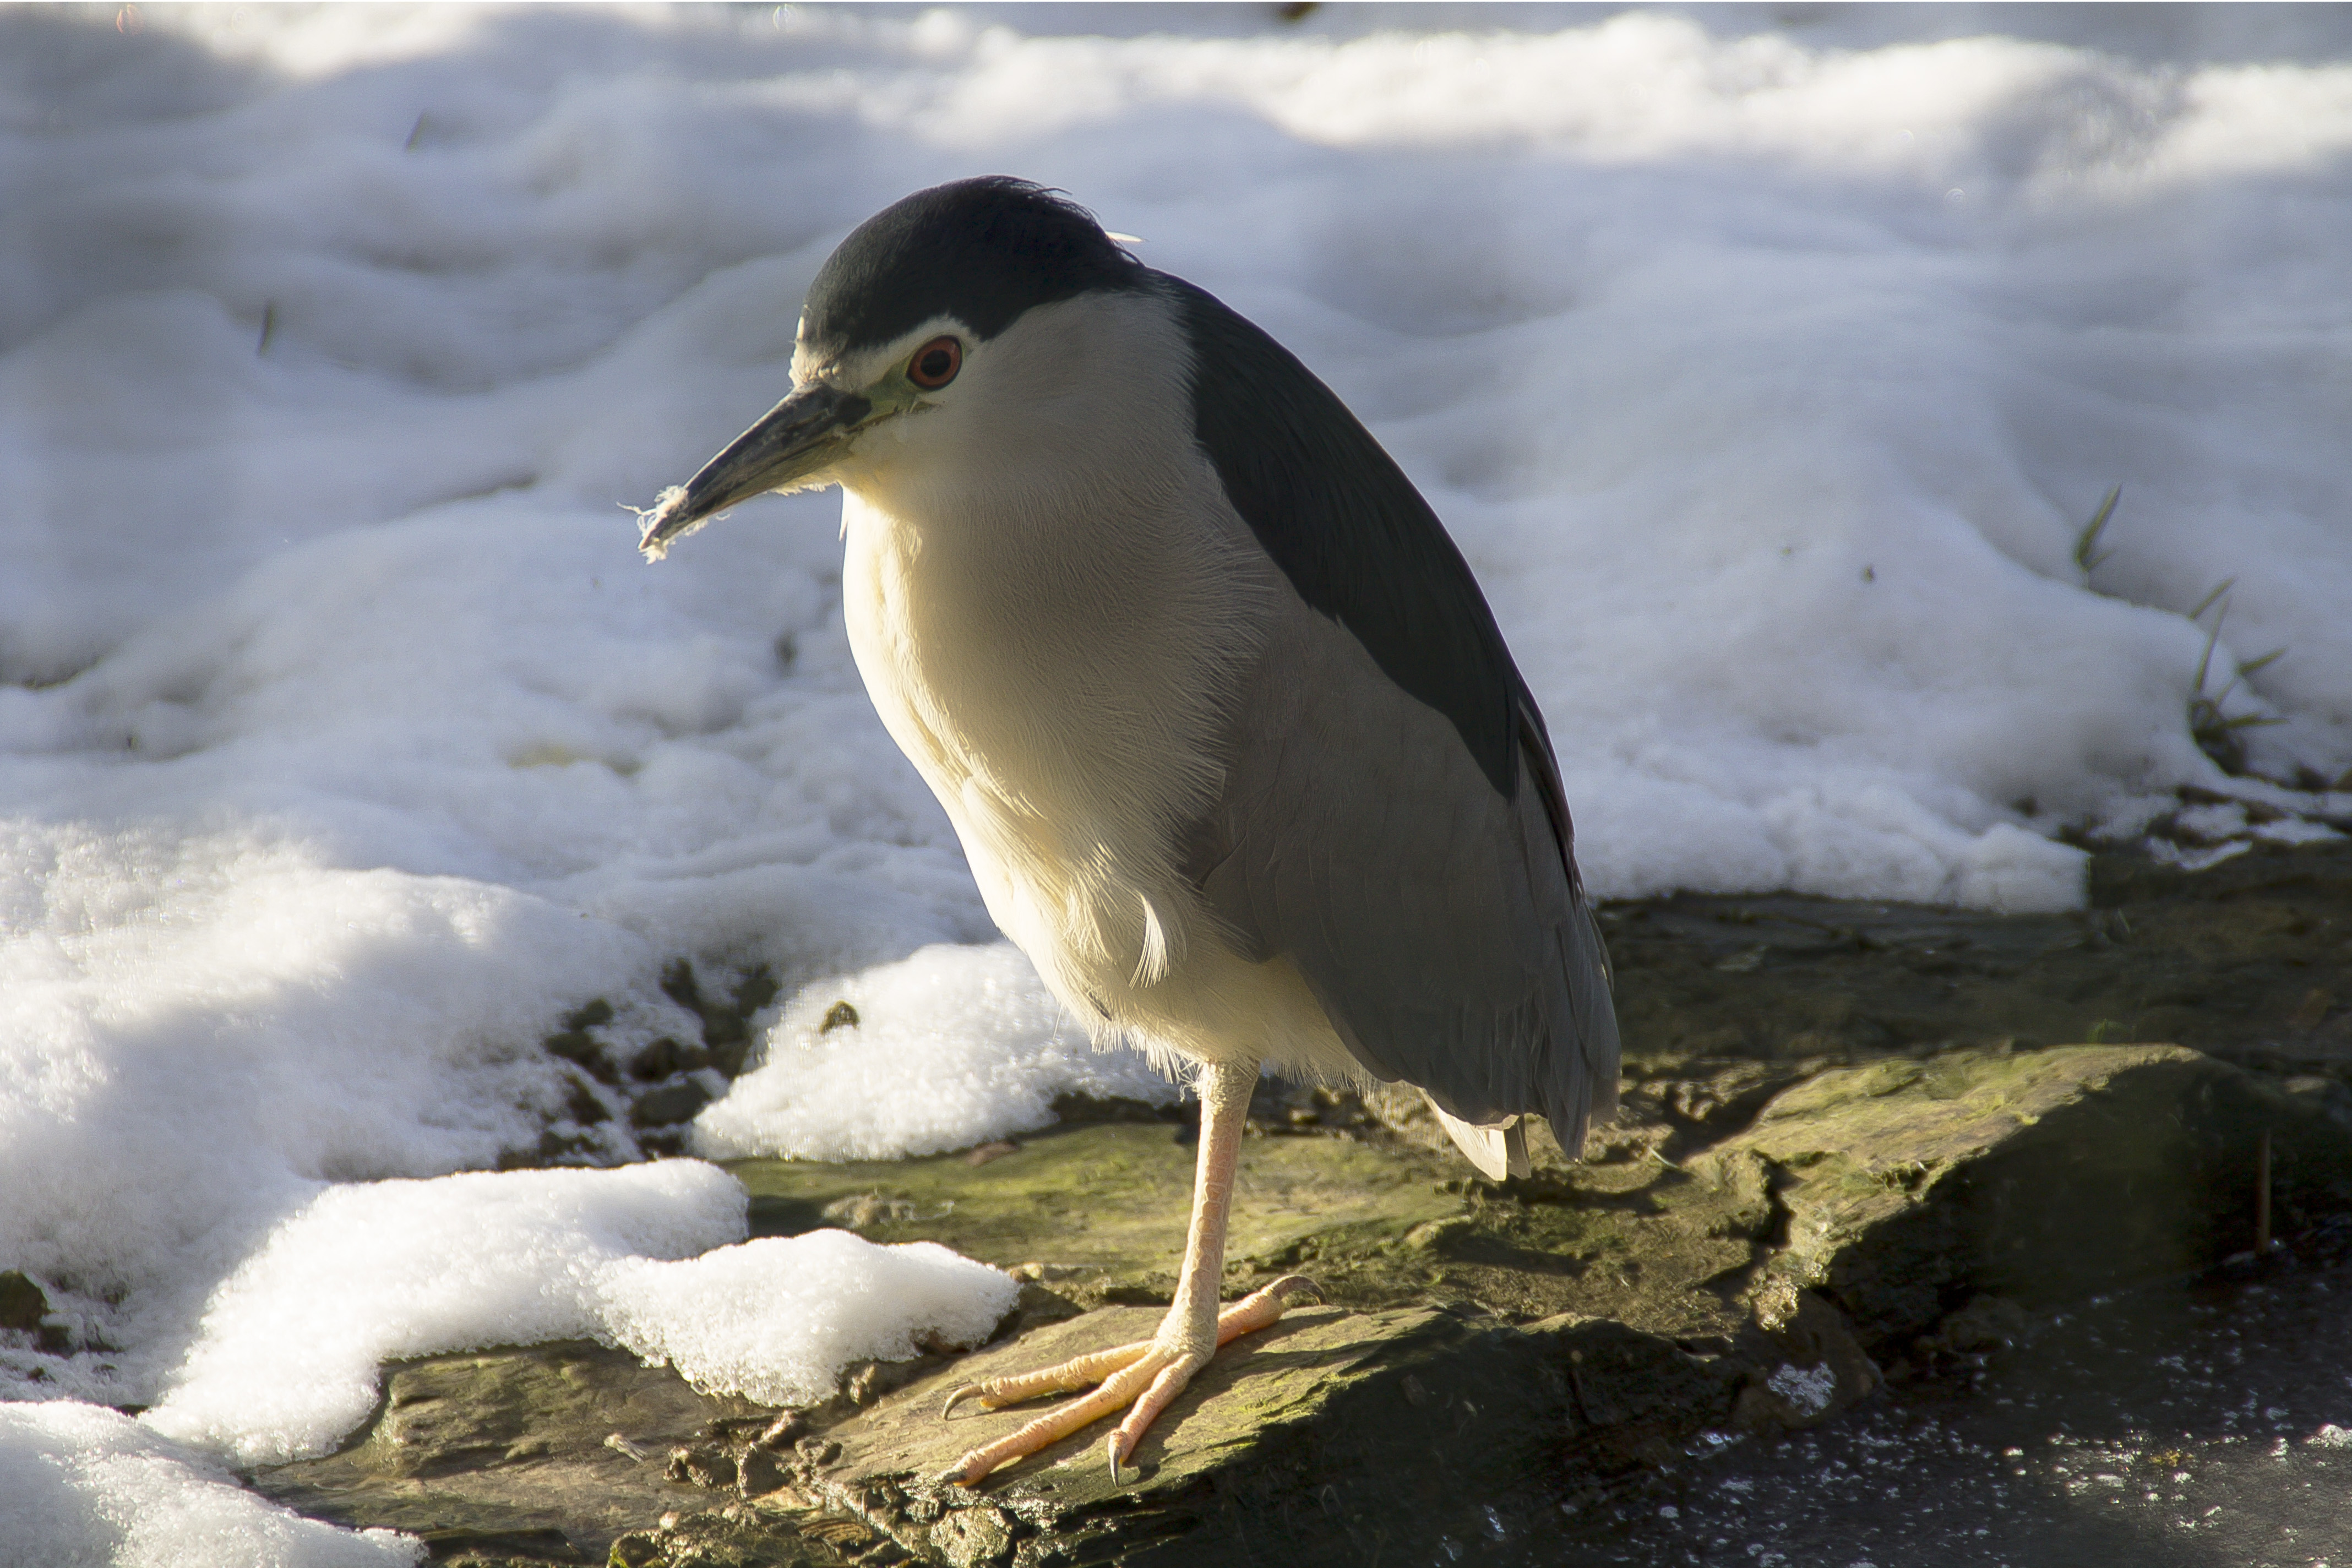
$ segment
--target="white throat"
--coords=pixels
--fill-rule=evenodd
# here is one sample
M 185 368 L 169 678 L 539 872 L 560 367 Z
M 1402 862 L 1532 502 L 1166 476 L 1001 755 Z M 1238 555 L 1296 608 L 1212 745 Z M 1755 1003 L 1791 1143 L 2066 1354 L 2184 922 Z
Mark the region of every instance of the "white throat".
M 1034 310 L 971 358 L 956 397 L 878 427 L 845 467 L 845 615 L 855 656 L 886 725 L 939 796 L 958 831 L 992 913 L 1079 1016 L 1097 1024 L 1128 1012 L 1121 1000 L 1162 980 L 1201 936 L 1197 896 L 1175 866 L 1174 837 L 1208 809 L 1223 785 L 1223 731 L 1274 605 L 1266 563 L 1191 437 L 1188 350 L 1162 296 L 1087 296 Z

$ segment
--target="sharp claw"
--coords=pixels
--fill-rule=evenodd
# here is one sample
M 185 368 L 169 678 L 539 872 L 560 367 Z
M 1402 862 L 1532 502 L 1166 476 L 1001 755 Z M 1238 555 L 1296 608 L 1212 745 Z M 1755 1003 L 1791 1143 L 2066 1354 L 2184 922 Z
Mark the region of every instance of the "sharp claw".
M 982 1389 L 979 1384 L 960 1386 L 949 1394 L 941 1408 L 940 1420 L 945 1421 L 952 1418 L 952 1413 L 958 1405 L 968 1398 L 973 1398 L 982 1396 Z
M 1326 1303 L 1327 1298 L 1318 1283 L 1304 1276 L 1287 1276 L 1274 1282 L 1265 1289 L 1286 1305 L 1296 1298 L 1309 1298 L 1318 1304 Z
M 1117 1486 L 1124 1483 L 1121 1472 L 1118 1436 L 1115 1431 L 1106 1440 L 1106 1450 L 1112 1485 Z

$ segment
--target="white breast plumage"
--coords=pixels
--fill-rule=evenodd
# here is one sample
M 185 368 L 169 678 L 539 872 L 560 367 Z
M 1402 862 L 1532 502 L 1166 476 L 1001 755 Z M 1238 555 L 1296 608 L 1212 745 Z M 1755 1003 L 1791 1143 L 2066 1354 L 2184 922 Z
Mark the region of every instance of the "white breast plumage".
M 926 429 L 845 478 L 845 615 L 855 656 L 886 725 L 943 803 L 961 837 L 991 912 L 1079 1015 L 1097 1022 L 1142 1026 L 1138 998 L 1168 980 L 1206 939 L 1198 896 L 1175 866 L 1174 837 L 1213 805 L 1223 784 L 1223 728 L 1262 637 L 1268 596 L 1249 585 L 1270 570 L 1237 517 L 1224 540 L 1202 534 L 1202 511 L 1225 509 L 1212 470 L 1182 437 L 1190 420 L 1180 406 L 1106 421 L 1097 391 L 1084 426 L 1171 432 L 1172 438 L 1118 450 L 1071 449 L 1033 384 L 1052 382 L 1062 366 L 997 364 L 995 374 L 1031 377 L 1019 424 L 992 427 L 982 398 Z M 1038 340 L 1086 352 L 1092 335 L 1132 342 L 1164 307 L 1155 300 L 1084 300 L 1048 309 L 1127 320 L 1074 322 Z M 1139 377 L 1126 390 L 1139 402 L 1166 404 L 1183 397 L 1181 345 L 1171 344 L 1162 374 Z

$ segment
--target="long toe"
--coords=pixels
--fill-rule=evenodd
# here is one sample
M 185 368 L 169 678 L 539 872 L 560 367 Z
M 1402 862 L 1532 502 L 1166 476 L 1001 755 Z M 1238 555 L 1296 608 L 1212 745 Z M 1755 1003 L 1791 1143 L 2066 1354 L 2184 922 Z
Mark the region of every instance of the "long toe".
M 994 1409 L 1046 1393 L 1062 1392 L 1100 1383 L 1093 1391 L 1046 1412 L 998 1440 L 966 1452 L 948 1471 L 945 1478 L 973 1485 L 997 1468 L 1034 1454 L 1120 1408 L 1129 1412 L 1105 1443 L 1115 1479 L 1150 1426 L 1215 1352 L 1152 1339 L 1080 1357 L 1036 1373 L 997 1379 L 959 1389 L 949 1400 L 949 1408 L 969 1397 Z M 1289 1275 L 1219 1311 L 1215 1342 L 1220 1348 L 1241 1335 L 1273 1325 L 1294 1300 L 1320 1293 L 1305 1278 Z
M 1290 1305 L 1302 1299 L 1322 1300 L 1320 1287 L 1305 1276 L 1290 1275 L 1279 1278 L 1244 1298 L 1222 1309 L 1218 1316 L 1217 1343 L 1221 1346 L 1244 1334 L 1273 1325 Z
M 960 1387 L 950 1394 L 942 1409 L 943 1418 L 967 1399 L 975 1400 L 987 1409 L 997 1409 L 1047 1394 L 1068 1393 L 1093 1387 L 1142 1358 L 1156 1342 L 1146 1340 L 1080 1356 L 1036 1372 L 991 1379 Z
M 992 1443 L 968 1451 L 950 1468 L 946 1478 L 974 1485 L 996 1468 L 1035 1453 L 1112 1413 L 1132 1405 L 1144 1415 L 1133 1433 L 1138 1438 L 1149 1422 L 1208 1358 L 1198 1353 L 1176 1351 L 1148 1343 L 1145 1354 L 1110 1376 L 1091 1392 L 1048 1411 Z M 1121 1448 L 1115 1434 L 1111 1458 L 1114 1471 L 1132 1449 L 1132 1438 Z M 1148 1395 L 1159 1393 L 1162 1383 L 1170 1384 L 1167 1394 L 1147 1408 Z
M 1192 1354 L 1178 1357 L 1158 1370 L 1129 1408 L 1128 1414 L 1107 1441 L 1108 1462 L 1114 1484 L 1121 1479 L 1121 1465 L 1132 1455 L 1145 1432 L 1190 1382 L 1194 1373 L 1208 1362 L 1209 1355 Z

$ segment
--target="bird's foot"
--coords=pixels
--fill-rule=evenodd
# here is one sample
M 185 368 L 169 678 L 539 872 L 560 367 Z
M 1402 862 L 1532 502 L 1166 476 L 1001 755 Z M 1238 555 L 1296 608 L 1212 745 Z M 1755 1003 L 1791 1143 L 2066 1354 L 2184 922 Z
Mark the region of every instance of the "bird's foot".
M 1218 1349 L 1241 1335 L 1273 1325 L 1296 1298 L 1320 1298 L 1319 1289 L 1303 1276 L 1284 1276 L 1217 1313 L 1213 1343 L 1187 1344 L 1178 1308 L 1154 1338 L 1078 1357 L 1049 1368 L 967 1385 L 951 1393 L 941 1413 L 945 1415 L 968 1398 L 993 1410 L 1046 1394 L 1092 1389 L 1088 1394 L 1046 1412 L 995 1442 L 965 1453 L 940 1479 L 972 1486 L 999 1467 L 1032 1455 L 1123 1406 L 1129 1413 L 1106 1441 L 1114 1482 L 1146 1430 Z

